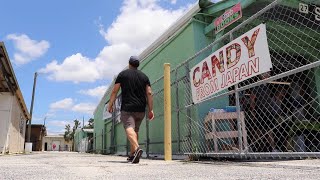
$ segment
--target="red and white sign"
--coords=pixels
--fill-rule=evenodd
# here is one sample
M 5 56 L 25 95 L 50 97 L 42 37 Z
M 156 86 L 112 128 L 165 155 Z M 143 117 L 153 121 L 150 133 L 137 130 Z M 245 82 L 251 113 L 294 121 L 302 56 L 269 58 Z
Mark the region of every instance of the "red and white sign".
M 230 9 L 225 12 L 219 17 L 214 20 L 215 32 L 216 33 L 217 33 L 224 29 L 230 25 L 235 22 L 242 17 L 242 14 L 241 5 L 242 4 L 238 3 Z
M 193 103 L 198 103 L 213 95 L 238 83 L 250 78 L 269 71 L 272 67 L 272 65 L 267 41 L 266 28 L 265 24 L 261 24 L 219 49 L 203 60 L 191 69 L 190 74 Z

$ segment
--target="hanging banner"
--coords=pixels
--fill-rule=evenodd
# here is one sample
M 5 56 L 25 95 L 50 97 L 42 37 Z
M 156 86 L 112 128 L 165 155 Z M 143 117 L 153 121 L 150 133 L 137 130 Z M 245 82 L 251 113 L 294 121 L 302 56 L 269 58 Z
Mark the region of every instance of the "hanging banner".
M 238 3 L 230 9 L 225 12 L 224 13 L 224 14 L 214 20 L 215 33 L 217 33 L 224 29 L 242 17 L 242 14 L 241 5 L 242 4 Z
M 221 48 L 203 60 L 191 69 L 190 74 L 192 93 L 193 102 L 198 103 L 213 95 L 238 83 L 250 78 L 269 71 L 272 67 L 266 32 L 266 28 L 265 24 L 261 24 Z
M 103 114 L 103 120 L 104 120 L 108 119 L 112 117 L 112 114 L 108 112 L 108 109 L 109 103 L 106 103 L 104 107 Z

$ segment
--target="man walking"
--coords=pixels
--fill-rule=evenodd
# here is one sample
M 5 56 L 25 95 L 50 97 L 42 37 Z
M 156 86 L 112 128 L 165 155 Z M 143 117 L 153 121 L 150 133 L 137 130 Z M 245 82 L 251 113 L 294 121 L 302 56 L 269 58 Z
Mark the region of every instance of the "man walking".
M 131 161 L 133 163 L 139 163 L 140 158 L 143 152 L 143 150 L 139 148 L 138 139 L 138 134 L 140 125 L 145 116 L 146 106 L 148 104 L 148 117 L 151 121 L 154 117 L 153 108 L 153 103 L 152 92 L 149 79 L 145 74 L 137 69 L 139 65 L 139 59 L 135 56 L 131 56 L 129 60 L 129 68 L 119 73 L 117 77 L 110 97 L 108 110 L 110 113 L 113 112 L 113 105 L 120 87 L 121 89 L 122 102 L 121 105 L 121 113 L 120 118 L 122 122 L 126 132 L 127 137 L 130 142 L 130 155 L 127 161 Z

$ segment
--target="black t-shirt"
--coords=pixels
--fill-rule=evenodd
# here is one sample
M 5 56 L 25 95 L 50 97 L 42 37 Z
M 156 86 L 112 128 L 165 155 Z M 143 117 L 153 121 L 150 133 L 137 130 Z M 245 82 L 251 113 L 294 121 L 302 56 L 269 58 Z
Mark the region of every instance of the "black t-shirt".
M 115 84 L 120 83 L 122 94 L 121 92 L 122 100 L 121 107 L 121 111 L 134 112 L 144 112 L 145 110 L 147 101 L 146 96 L 146 86 L 149 85 L 150 87 L 150 82 L 148 77 L 142 72 L 138 70 L 134 69 L 128 69 L 119 73 L 118 77 L 116 79 Z

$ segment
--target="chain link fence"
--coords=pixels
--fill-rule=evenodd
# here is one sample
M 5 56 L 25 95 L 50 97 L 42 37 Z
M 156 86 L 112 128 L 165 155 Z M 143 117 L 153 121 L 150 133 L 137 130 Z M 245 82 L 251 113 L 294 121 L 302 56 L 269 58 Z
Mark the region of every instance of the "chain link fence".
M 308 15 L 301 13 L 297 9 L 282 5 L 277 1 L 275 1 L 204 49 L 189 59 L 175 71 L 188 65 L 192 67 L 209 54 L 213 48 L 218 48 L 224 45 L 262 23 L 266 23 L 268 41 L 273 69 L 270 72 L 248 79 L 215 95 L 207 100 L 195 105 L 191 103 L 186 105 L 186 109 L 180 110 L 180 114 L 188 119 L 181 133 L 187 135 L 182 141 L 182 150 L 184 154 L 219 157 L 242 157 L 257 158 L 270 157 L 274 158 L 287 157 L 320 157 L 320 99 L 319 95 L 320 71 L 320 22 L 310 16 L 316 16 L 315 11 Z M 189 87 L 180 87 L 183 91 L 186 101 L 193 98 Z M 189 84 L 187 72 L 185 79 L 185 85 Z M 309 3 L 309 8 L 316 8 L 314 4 Z M 192 114 L 186 114 L 184 110 L 188 110 Z

